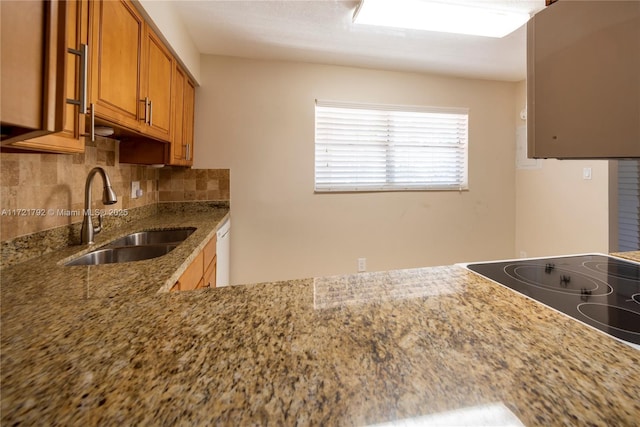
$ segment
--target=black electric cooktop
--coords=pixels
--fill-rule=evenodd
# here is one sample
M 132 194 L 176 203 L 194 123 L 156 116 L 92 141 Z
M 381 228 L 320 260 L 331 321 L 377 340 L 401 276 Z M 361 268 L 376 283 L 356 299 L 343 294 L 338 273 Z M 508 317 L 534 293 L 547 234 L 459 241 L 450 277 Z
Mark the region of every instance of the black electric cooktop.
M 640 350 L 640 264 L 603 255 L 579 255 L 575 256 L 534 259 L 526 259 L 496 262 L 470 264 L 466 267 L 481 275 L 557 310 L 581 322 L 632 345 Z

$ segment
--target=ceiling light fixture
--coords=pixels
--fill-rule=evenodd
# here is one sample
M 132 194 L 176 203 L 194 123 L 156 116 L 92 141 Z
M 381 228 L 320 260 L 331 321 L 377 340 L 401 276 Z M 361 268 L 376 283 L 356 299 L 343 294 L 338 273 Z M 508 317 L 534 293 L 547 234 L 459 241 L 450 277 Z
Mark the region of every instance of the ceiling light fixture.
M 362 0 L 354 14 L 353 23 L 358 24 L 392 27 L 471 35 L 499 38 L 506 36 L 527 22 L 530 17 L 529 13 L 495 9 L 482 6 L 482 2 L 476 2 L 476 4 L 421 0 Z

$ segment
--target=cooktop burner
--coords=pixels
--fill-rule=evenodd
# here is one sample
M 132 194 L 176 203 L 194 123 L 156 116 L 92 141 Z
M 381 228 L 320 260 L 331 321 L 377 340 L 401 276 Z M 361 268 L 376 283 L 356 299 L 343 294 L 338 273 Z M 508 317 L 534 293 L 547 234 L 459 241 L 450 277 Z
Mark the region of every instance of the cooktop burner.
M 587 275 L 556 267 L 552 268 L 545 266 L 544 272 L 539 266 L 533 265 L 512 265 L 505 266 L 504 271 L 510 278 L 528 285 L 552 292 L 574 295 L 582 295 L 587 293 L 597 295 L 606 295 L 612 292 L 611 286 Z
M 580 255 L 575 256 L 480 263 L 466 265 L 469 269 L 490 279 L 553 308 L 601 331 L 615 337 L 640 349 L 640 264 L 603 255 Z

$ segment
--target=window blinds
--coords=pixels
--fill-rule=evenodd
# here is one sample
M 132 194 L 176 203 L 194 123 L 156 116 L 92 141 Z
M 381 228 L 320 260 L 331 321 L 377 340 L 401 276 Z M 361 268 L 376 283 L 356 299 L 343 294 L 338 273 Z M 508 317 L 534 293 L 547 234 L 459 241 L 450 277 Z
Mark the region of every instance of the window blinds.
M 348 191 L 448 190 L 462 190 L 468 188 L 467 168 L 468 146 L 468 110 L 460 108 L 438 108 L 407 106 L 369 105 L 324 101 L 316 101 L 315 156 L 315 192 Z
M 618 165 L 618 251 L 631 251 L 640 250 L 640 161 L 632 160 L 619 160 Z

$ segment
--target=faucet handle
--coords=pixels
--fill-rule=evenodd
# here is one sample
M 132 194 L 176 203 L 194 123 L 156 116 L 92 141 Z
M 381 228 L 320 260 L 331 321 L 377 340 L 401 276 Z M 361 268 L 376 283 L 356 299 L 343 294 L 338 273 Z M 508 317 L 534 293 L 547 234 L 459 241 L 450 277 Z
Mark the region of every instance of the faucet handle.
M 102 232 L 102 226 L 103 214 L 98 214 L 98 226 L 93 228 L 94 234 L 98 234 L 101 230 Z

